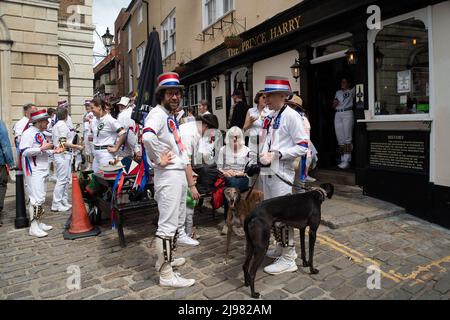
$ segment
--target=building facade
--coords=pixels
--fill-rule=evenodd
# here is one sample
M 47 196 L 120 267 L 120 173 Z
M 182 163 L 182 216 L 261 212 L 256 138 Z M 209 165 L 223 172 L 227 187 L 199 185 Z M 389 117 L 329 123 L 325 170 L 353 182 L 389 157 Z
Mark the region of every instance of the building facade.
M 115 55 L 115 63 L 117 90 L 118 96 L 124 96 L 129 93 L 128 88 L 129 87 L 125 72 L 125 57 L 128 53 L 128 35 L 124 29 L 124 26 L 127 21 L 129 17 L 129 12 L 126 11 L 126 8 L 122 8 L 115 22 L 114 28 L 115 32 L 115 39 L 114 37 L 116 54 Z
M 450 118 L 449 93 L 446 76 L 450 71 L 450 1 L 428 0 L 393 1 L 348 0 L 300 1 L 276 1 L 204 0 L 186 1 L 151 1 L 148 12 L 150 24 L 158 28 L 160 35 L 164 69 L 178 71 L 186 88 L 184 106 L 196 106 L 201 98 L 212 101 L 212 110 L 218 117 L 223 130 L 231 107 L 231 92 L 238 86 L 244 89 L 250 105 L 255 93 L 263 88 L 265 75 L 289 76 L 294 91 L 300 94 L 309 113 L 312 139 L 319 152 L 319 167 L 336 172 L 337 145 L 334 129 L 334 113 L 331 106 L 342 77 L 349 77 L 356 89 L 353 167 L 350 172 L 356 184 L 362 186 L 365 194 L 404 206 L 408 212 L 446 226 L 450 226 L 450 147 L 446 139 L 450 134 L 447 123 Z M 291 77 L 291 66 L 298 60 L 302 63 L 298 81 Z M 223 43 L 226 36 L 240 35 L 241 42 L 234 46 Z
M 93 51 L 92 0 L 33 1 L 13 0 L 5 0 L 0 2 L 0 89 L 0 103 L 1 117 L 11 129 L 12 124 L 23 116 L 22 105 L 28 103 L 34 103 L 39 107 L 56 107 L 59 100 L 68 100 L 71 105 L 71 110 L 75 122 L 80 122 L 83 111 L 83 101 L 93 95 L 93 82 L 92 59 Z
M 145 53 L 147 43 L 151 20 L 148 19 L 148 2 L 140 0 L 132 0 L 126 10 L 128 17 L 123 25 L 122 29 L 123 33 L 119 33 L 121 38 L 121 42 L 124 37 L 126 45 L 123 55 L 124 67 L 123 73 L 125 77 L 125 92 L 129 93 L 129 92 L 137 90 Z M 116 42 L 118 42 L 118 36 L 116 36 Z

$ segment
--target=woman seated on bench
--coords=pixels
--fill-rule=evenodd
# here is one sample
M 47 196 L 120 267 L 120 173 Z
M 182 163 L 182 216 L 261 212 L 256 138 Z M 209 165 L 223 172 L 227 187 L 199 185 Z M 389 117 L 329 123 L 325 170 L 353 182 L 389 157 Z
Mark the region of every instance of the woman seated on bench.
M 242 193 L 249 190 L 249 179 L 244 172 L 245 167 L 249 160 L 249 155 L 250 149 L 246 146 L 242 130 L 238 127 L 233 127 L 228 130 L 225 139 L 225 146 L 221 148 L 219 154 L 217 162 L 217 166 L 223 175 L 226 187 L 233 187 L 237 189 Z M 224 196 L 224 218 L 226 221 L 228 210 L 228 204 Z M 225 224 L 221 234 L 226 234 L 227 225 Z

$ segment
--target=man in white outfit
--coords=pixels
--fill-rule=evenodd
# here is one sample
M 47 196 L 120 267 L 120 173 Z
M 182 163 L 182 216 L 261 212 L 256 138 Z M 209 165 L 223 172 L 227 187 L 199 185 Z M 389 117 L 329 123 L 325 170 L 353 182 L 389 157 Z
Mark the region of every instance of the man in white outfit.
M 354 124 L 354 120 L 353 105 L 355 97 L 355 88 L 351 89 L 348 79 L 344 78 L 341 81 L 341 90 L 337 91 L 333 105 L 336 112 L 335 117 L 335 131 L 341 155 L 341 161 L 338 167 L 342 169 L 349 169 L 351 160 L 353 148 L 352 140 Z
M 84 106 L 85 104 L 86 111 L 83 116 L 83 138 L 86 161 L 86 170 L 91 170 L 94 152 L 93 139 L 93 134 L 91 126 L 94 118 L 94 115 L 92 111 L 92 103 L 90 100 L 86 100 Z
M 19 120 L 13 127 L 13 133 L 15 140 L 15 144 L 16 148 L 18 148 L 20 143 L 21 137 L 24 132 L 28 127 L 30 123 L 30 114 L 37 111 L 36 105 L 32 104 L 27 104 L 23 106 L 24 116 L 24 117 Z
M 143 141 L 148 157 L 154 165 L 154 176 L 155 198 L 158 204 L 159 216 L 158 227 L 155 240 L 157 253 L 157 260 L 155 266 L 160 275 L 160 285 L 166 287 L 188 287 L 194 284 L 196 280 L 183 278 L 178 274 L 173 272 L 173 267 L 180 266 L 185 263 L 185 258 L 173 259 L 173 252 L 176 247 L 179 226 L 184 226 L 186 215 L 186 199 L 188 186 L 191 191 L 194 200 L 199 200 L 199 194 L 193 181 L 192 168 L 189 164 L 187 153 L 181 139 L 179 128 L 175 113 L 182 99 L 182 91 L 184 87 L 180 84 L 179 75 L 175 73 L 164 73 L 158 77 L 158 87 L 155 94 L 158 105 L 152 109 L 146 119 L 143 134 Z
M 58 212 L 66 212 L 72 207 L 69 203 L 68 198 L 68 189 L 71 178 L 71 156 L 69 148 L 73 148 L 81 151 L 84 146 L 74 145 L 69 139 L 70 131 L 66 123 L 68 112 L 66 108 L 58 108 L 57 113 L 57 117 L 59 120 L 53 127 L 52 133 L 53 145 L 63 151 L 62 153 L 54 155 L 54 159 L 56 168 L 55 169 L 57 177 L 55 188 L 54 190 L 51 211 Z
M 48 169 L 48 160 L 49 154 L 57 154 L 62 151 L 58 149 L 54 150 L 54 146 L 46 140 L 44 133 L 48 124 L 48 115 L 45 109 L 31 113 L 31 121 L 34 125 L 26 129 L 22 136 L 19 148 L 22 154 L 23 166 L 25 169 L 25 180 L 27 188 L 27 192 L 30 202 L 29 210 L 31 225 L 30 224 L 29 235 L 41 238 L 48 235 L 47 231 L 53 228 L 41 222 L 41 219 L 44 214 L 43 205 L 45 201 L 46 191 L 46 178 L 49 174 Z
M 128 157 L 132 158 L 136 155 L 137 158 L 140 158 L 141 154 L 141 150 L 135 130 L 136 126 L 135 121 L 131 117 L 133 110 L 130 105 L 129 107 L 130 99 L 126 97 L 122 97 L 118 105 L 120 113 L 117 120 L 122 126 L 126 132 L 126 138 L 125 142 L 121 147 L 118 153 L 119 157 Z
M 273 115 L 265 121 L 267 133 L 263 148 L 263 152 L 261 156 L 261 163 L 264 165 L 270 165 L 270 170 L 262 170 L 261 178 L 265 200 L 293 193 L 292 192 L 292 186 L 295 176 L 294 160 L 297 158 L 307 154 L 309 137 L 305 130 L 301 116 L 291 108 L 286 105 L 287 98 L 292 94 L 290 84 L 288 78 L 278 77 L 266 77 L 265 89 L 266 101 L 268 108 L 274 111 Z M 294 244 L 294 229 L 283 224 L 275 223 L 274 228 L 275 239 L 277 240 L 277 245 L 275 249 L 268 251 L 267 255 L 276 259 L 274 263 L 264 268 L 265 272 L 275 275 L 287 272 L 293 272 L 297 270 L 297 266 L 295 260 L 297 257 Z

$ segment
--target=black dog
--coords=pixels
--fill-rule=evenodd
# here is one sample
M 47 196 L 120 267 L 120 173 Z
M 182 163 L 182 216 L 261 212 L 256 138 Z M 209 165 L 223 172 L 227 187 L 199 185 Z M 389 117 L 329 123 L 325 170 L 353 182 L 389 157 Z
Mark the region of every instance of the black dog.
M 261 295 L 255 291 L 254 284 L 256 273 L 263 260 L 269 245 L 270 236 L 272 227 L 275 222 L 281 222 L 293 227 L 300 229 L 301 247 L 301 257 L 304 268 L 309 266 L 311 274 L 316 274 L 320 271 L 314 268 L 313 261 L 314 247 L 316 239 L 316 233 L 321 221 L 321 205 L 328 196 L 330 200 L 334 192 L 334 186 L 331 184 L 322 184 L 320 188 L 316 188 L 306 193 L 289 195 L 275 198 L 264 201 L 249 215 L 245 221 L 244 228 L 246 235 L 247 242 L 246 251 L 246 259 L 243 267 L 245 282 L 245 286 L 251 286 L 251 296 L 258 299 Z M 305 245 L 305 230 L 309 225 L 309 261 L 306 260 Z

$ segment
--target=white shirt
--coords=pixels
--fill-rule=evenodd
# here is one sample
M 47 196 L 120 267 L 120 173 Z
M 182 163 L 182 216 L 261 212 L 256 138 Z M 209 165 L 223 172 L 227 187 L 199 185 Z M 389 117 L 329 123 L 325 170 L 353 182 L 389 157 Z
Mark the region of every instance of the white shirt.
M 212 114 L 208 111 L 204 112 L 206 113 L 201 114 L 201 116 Z
M 351 108 L 353 107 L 353 103 L 355 96 L 355 88 L 347 90 L 340 90 L 336 92 L 335 98 L 339 103 L 335 110 L 342 110 L 346 109 Z
M 300 114 L 286 105 L 283 112 L 279 111 L 274 113 L 264 145 L 263 152 L 272 152 L 277 151 L 281 153 L 281 161 L 292 161 L 296 158 L 307 154 L 310 136 L 307 133 L 304 126 L 304 122 Z M 277 129 L 277 121 L 279 123 Z
M 122 111 L 119 115 L 117 120 L 122 126 L 126 132 L 127 138 L 119 153 L 124 156 L 132 156 L 135 152 L 139 152 L 140 148 L 137 137 L 134 132 L 135 128 L 135 121 L 131 117 L 133 109 L 130 107 Z
M 32 126 L 27 129 L 22 135 L 19 147 L 22 153 L 23 163 L 23 167 L 25 171 L 26 165 L 26 157 L 31 165 L 31 169 L 48 170 L 48 158 L 53 152 L 53 150 L 48 150 L 41 152 L 40 148 L 46 139 L 44 133 L 38 130 L 36 127 Z
M 69 140 L 70 134 L 70 130 L 67 125 L 65 121 L 61 120 L 60 120 L 53 126 L 52 133 L 52 137 L 53 145 L 58 148 L 61 144 L 61 142 L 67 142 L 71 143 L 73 141 Z
M 92 129 L 91 126 L 94 118 L 94 114 L 91 112 L 88 113 L 84 115 L 86 116 L 83 117 L 83 121 L 87 120 L 89 121 L 84 122 L 84 128 L 83 133 L 86 141 L 89 137 L 93 137 Z
M 20 140 L 25 128 L 29 122 L 29 118 L 24 116 L 25 117 L 21 118 L 18 122 L 17 121 L 13 127 L 13 134 L 14 136 L 20 144 Z
M 189 163 L 188 154 L 184 148 L 181 150 L 175 139 L 175 131 L 181 141 L 181 135 L 177 127 L 173 133 L 169 129 L 169 121 L 173 124 L 176 120 L 174 116 L 167 111 L 164 107 L 158 105 L 150 111 L 145 121 L 143 136 L 143 140 L 146 151 L 150 160 L 155 164 L 155 168 L 166 170 L 184 170 Z M 164 168 L 159 166 L 161 155 L 168 150 L 172 151 L 174 155 L 173 164 L 170 164 Z
M 93 120 L 91 126 L 93 134 L 93 142 L 94 146 L 114 146 L 118 136 L 124 133 L 122 125 L 115 119 L 109 114 L 107 114 L 98 120 L 95 116 Z
M 243 145 L 239 151 L 236 154 L 233 149 L 228 146 L 225 146 L 220 149 L 219 155 L 217 161 L 217 166 L 219 169 L 239 171 L 244 171 L 246 165 L 249 161 L 249 155 L 250 149 L 244 145 Z
M 196 154 L 198 150 L 201 137 L 198 128 L 197 123 L 193 121 L 180 125 L 180 131 L 182 142 L 186 149 L 187 155 L 192 164 L 192 156 Z
M 259 144 L 260 142 L 259 152 L 261 152 L 263 147 L 266 131 L 262 130 L 264 126 L 264 120 L 273 113 L 270 109 L 266 107 L 260 113 L 256 106 L 248 110 L 248 115 L 253 118 L 259 119 L 255 121 L 245 134 L 249 136 L 249 143 L 248 145 L 252 153 L 257 153 L 257 136 L 260 135 Z

